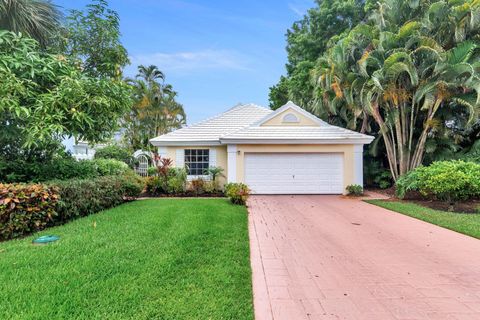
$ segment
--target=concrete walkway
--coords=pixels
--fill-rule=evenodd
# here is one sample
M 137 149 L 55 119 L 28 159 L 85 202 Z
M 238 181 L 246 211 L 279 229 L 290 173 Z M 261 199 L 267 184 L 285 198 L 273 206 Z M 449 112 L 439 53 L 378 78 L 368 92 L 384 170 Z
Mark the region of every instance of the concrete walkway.
M 254 301 L 256 320 L 278 319 L 363 319 L 367 320 L 410 319 L 434 319 L 443 320 L 480 319 L 480 241 L 412 218 L 353 199 L 348 199 L 337 196 L 252 196 L 249 202 L 249 223 L 253 277 Z

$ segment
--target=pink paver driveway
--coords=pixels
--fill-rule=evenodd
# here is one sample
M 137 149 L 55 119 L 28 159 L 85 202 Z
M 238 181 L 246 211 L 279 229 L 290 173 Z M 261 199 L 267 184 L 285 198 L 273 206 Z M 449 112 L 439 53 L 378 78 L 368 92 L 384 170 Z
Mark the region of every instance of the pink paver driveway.
M 353 199 L 346 199 L 339 196 L 253 196 L 249 201 L 249 219 L 255 310 L 256 320 L 275 319 L 363 319 L 367 320 L 410 319 L 480 319 L 480 241 L 412 218 Z

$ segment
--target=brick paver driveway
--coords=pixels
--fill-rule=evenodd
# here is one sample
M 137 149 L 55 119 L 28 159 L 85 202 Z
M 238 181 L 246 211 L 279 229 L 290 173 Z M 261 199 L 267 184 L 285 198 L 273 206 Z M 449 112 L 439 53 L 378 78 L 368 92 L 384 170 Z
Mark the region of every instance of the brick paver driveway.
M 383 319 L 480 319 L 480 241 L 427 223 L 359 201 L 335 196 L 254 196 L 249 201 L 249 219 L 255 308 L 256 320 L 273 319 L 363 319 L 368 320 Z

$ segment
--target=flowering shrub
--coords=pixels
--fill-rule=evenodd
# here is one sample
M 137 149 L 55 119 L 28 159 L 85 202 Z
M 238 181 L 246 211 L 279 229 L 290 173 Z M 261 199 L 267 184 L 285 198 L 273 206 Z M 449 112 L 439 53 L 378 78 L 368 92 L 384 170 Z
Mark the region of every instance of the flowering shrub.
M 232 203 L 236 204 L 245 205 L 250 193 L 248 186 L 242 183 L 229 183 L 225 185 L 225 195 L 229 198 Z

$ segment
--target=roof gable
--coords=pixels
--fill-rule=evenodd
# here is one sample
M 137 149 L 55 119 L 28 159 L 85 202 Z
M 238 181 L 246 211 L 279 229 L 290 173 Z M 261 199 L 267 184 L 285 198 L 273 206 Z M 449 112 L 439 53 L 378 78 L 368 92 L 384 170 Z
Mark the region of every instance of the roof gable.
M 283 106 L 268 115 L 264 118 L 251 126 L 308 126 L 308 127 L 312 126 L 316 127 L 321 126 L 328 126 L 328 124 L 290 101 Z

